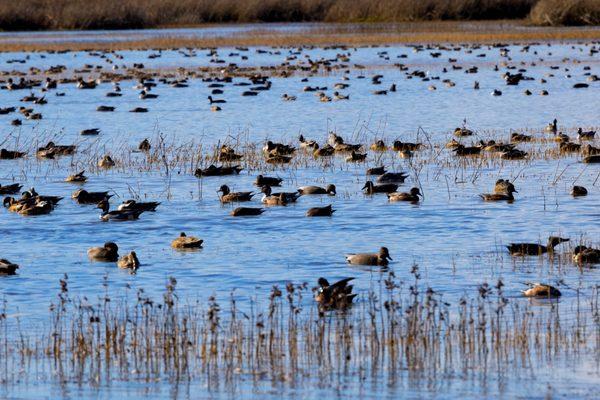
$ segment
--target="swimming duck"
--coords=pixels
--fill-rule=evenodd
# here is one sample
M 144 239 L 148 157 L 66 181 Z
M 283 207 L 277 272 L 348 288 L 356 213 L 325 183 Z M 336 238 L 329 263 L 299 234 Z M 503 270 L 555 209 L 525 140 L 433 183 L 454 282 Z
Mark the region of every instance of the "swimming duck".
M 579 152 L 581 149 L 581 145 L 576 143 L 570 142 L 563 142 L 559 144 L 559 146 L 560 152 L 564 153 L 571 152 Z
M 509 183 L 509 186 L 503 190 L 499 190 L 495 188 L 495 192 L 493 193 L 480 194 L 479 196 L 485 201 L 504 201 L 513 202 L 514 198 L 513 193 L 518 193 L 512 184 Z M 498 183 L 496 186 L 499 187 Z
M 546 284 L 540 283 L 533 283 L 535 284 L 527 283 L 530 287 L 529 289 L 522 291 L 522 292 L 525 297 L 554 298 L 561 296 L 561 292 L 556 288 L 552 286 Z
M 254 184 L 261 187 L 264 186 L 280 186 L 283 180 L 284 179 L 274 177 L 270 177 L 261 175 L 258 175 L 256 179 Z
M 105 155 L 102 159 L 98 161 L 98 167 L 100 168 L 107 169 L 115 166 L 115 162 L 113 160 L 109 155 Z
M 102 214 L 100 215 L 100 219 L 105 222 L 110 221 L 118 221 L 133 220 L 137 220 L 143 212 L 142 210 L 121 210 L 109 211 L 109 203 L 107 200 L 103 200 L 96 206 L 102 210 Z
M 148 99 L 154 99 L 158 98 L 158 95 L 149 93 L 145 90 L 142 90 L 139 95 L 139 98 L 143 100 Z
M 0 150 L 0 159 L 5 160 L 10 160 L 24 157 L 26 154 L 25 152 L 11 151 L 3 148 L 1 149 Z
M 373 151 L 377 151 L 382 152 L 387 150 L 387 146 L 385 144 L 383 140 L 377 140 L 375 143 L 371 144 L 370 149 Z
M 265 161 L 266 163 L 271 164 L 287 164 L 291 162 L 292 158 L 293 157 L 282 155 L 280 155 L 269 153 Z
M 571 239 L 550 236 L 548 240 L 547 247 L 540 244 L 532 243 L 512 243 L 506 247 L 508 248 L 509 252 L 512 256 L 525 256 L 529 255 L 533 256 L 540 255 L 546 253 L 553 253 L 554 247 L 563 242 L 569 241 Z
M 301 148 L 310 149 L 314 150 L 318 148 L 318 145 L 316 141 L 312 140 L 306 140 L 302 134 L 299 137 L 300 146 Z
M 236 154 L 235 150 L 231 147 L 223 144 L 219 150 L 218 159 L 219 162 L 229 162 L 241 160 L 244 156 L 240 154 Z
M 262 150 L 269 155 L 284 155 L 282 156 L 292 155 L 297 149 L 292 146 L 287 145 L 280 143 L 275 143 L 269 140 L 266 143 Z
M 132 199 L 129 199 L 120 204 L 117 209 L 120 211 L 134 211 L 151 212 L 155 212 L 157 207 L 162 203 L 158 202 L 139 202 Z
M 353 301 L 357 294 L 352 294 L 353 286 L 347 283 L 354 279 L 352 277 L 343 279 L 335 283 L 330 285 L 327 279 L 321 277 L 318 280 L 318 287 L 315 295 L 315 299 L 322 310 L 343 310 L 351 306 Z
M 100 133 L 100 129 L 98 128 L 88 128 L 90 129 L 85 129 L 81 131 L 80 132 L 81 135 L 86 136 L 98 135 Z
M 186 236 L 185 232 L 181 232 L 179 237 L 172 241 L 171 246 L 176 249 L 196 249 L 202 247 L 203 240 L 192 236 Z
M 282 194 L 284 199 L 285 203 L 293 203 L 302 195 L 298 192 L 288 192 L 276 193 L 272 193 L 272 190 L 270 186 L 266 185 L 267 186 L 263 186 L 261 190 L 264 195 L 262 200 L 264 201 L 266 198 L 271 197 L 281 197 Z M 278 201 L 274 200 L 272 201 L 276 202 Z
M 512 183 L 507 179 L 498 179 L 495 184 L 494 191 L 494 193 L 506 193 L 510 191 L 515 192 L 513 193 L 518 193 L 515 188 L 513 183 Z
M 579 140 L 593 140 L 595 136 L 596 131 L 586 131 L 584 132 L 581 127 L 579 128 L 578 129 L 578 136 Z
M 251 201 L 252 197 L 255 194 L 251 191 L 247 192 L 231 192 L 229 187 L 226 185 L 222 185 L 217 192 L 221 193 L 220 199 L 222 203 L 236 202 Z
M 358 144 L 336 143 L 333 147 L 335 152 L 340 153 L 354 153 L 359 152 L 363 145 L 359 144 Z M 366 154 L 365 157 L 366 159 Z
M 264 209 L 260 208 L 242 207 L 238 207 L 231 212 L 230 215 L 235 217 L 242 216 L 257 216 L 263 213 Z
M 213 104 L 222 104 L 226 103 L 226 100 L 220 99 L 213 99 L 212 96 L 208 96 L 209 103 L 212 105 Z
M 597 249 L 579 245 L 581 246 L 576 246 L 573 252 L 573 261 L 578 264 L 595 264 L 600 263 L 600 249 Z
M 352 151 L 350 156 L 349 156 L 346 158 L 346 162 L 363 162 L 366 160 L 367 156 L 367 154 L 361 154 L 354 151 Z
M 18 212 L 20 215 L 31 216 L 44 215 L 48 214 L 53 210 L 53 206 L 51 202 L 37 199 L 33 204 L 28 203 L 24 204 Z
M 458 137 L 472 136 L 473 135 L 473 131 L 469 129 L 462 127 L 458 127 L 454 130 L 453 134 Z
M 310 195 L 327 194 L 331 196 L 336 195 L 336 189 L 335 185 L 331 184 L 330 184 L 325 188 L 324 188 L 317 186 L 305 186 L 298 188 L 298 192 L 302 195 Z
M 16 274 L 16 270 L 20 267 L 17 264 L 13 263 L 6 259 L 0 259 L 0 275 L 12 275 Z
M 420 191 L 419 188 L 415 187 L 408 192 L 393 192 L 387 194 L 388 200 L 392 202 L 399 201 L 406 201 L 410 202 L 415 203 L 419 202 L 419 196 L 423 196 Z
M 360 265 L 372 265 L 387 266 L 389 262 L 387 261 L 392 259 L 389 254 L 387 247 L 381 247 L 378 253 L 368 253 L 350 254 L 346 255 L 346 260 L 349 264 Z
M 462 156 L 479 155 L 481 152 L 481 147 L 477 146 L 472 146 L 468 147 L 461 144 L 458 144 L 452 149 L 455 153 L 458 156 Z
M 142 151 L 143 152 L 149 152 L 151 149 L 151 145 L 148 139 L 146 137 L 138 146 L 138 150 Z
M 393 144 L 393 150 L 396 151 L 417 151 L 424 145 L 421 143 L 403 142 L 399 140 L 395 140 Z
M 588 192 L 586 188 L 582 186 L 573 186 L 572 190 L 571 191 L 571 195 L 574 197 L 587 196 Z
M 557 119 L 555 119 L 545 127 L 545 131 L 548 132 L 556 134 L 557 132 Z
M 584 147 L 583 152 L 583 154 L 587 156 L 592 155 L 600 155 L 600 148 L 595 147 L 589 144 L 588 144 Z
M 86 182 L 88 178 L 84 175 L 85 171 L 81 171 L 81 172 L 71 175 L 68 176 L 65 180 L 65 182 L 74 183 L 82 183 Z
M 194 175 L 197 177 L 220 176 L 239 174 L 243 168 L 238 165 L 235 165 L 230 167 L 222 166 L 218 167 L 212 164 L 204 170 L 199 168 L 195 171 Z
M 138 269 L 140 265 L 139 259 L 138 259 L 135 251 L 133 251 L 128 254 L 122 257 L 118 260 L 117 265 L 119 268 L 126 269 L 130 269 L 134 270 L 134 271 Z
M 117 262 L 119 257 L 118 252 L 118 246 L 113 242 L 107 242 L 101 247 L 94 247 L 90 248 L 87 252 L 89 259 L 93 261 L 108 262 Z
M 515 143 L 524 142 L 531 142 L 533 138 L 531 138 L 533 137 L 528 135 L 517 133 L 518 132 L 513 132 L 511 135 L 511 142 Z
M 79 204 L 97 204 L 101 201 L 111 199 L 109 198 L 113 196 L 108 194 L 108 191 L 100 192 L 89 192 L 83 189 L 79 189 L 73 192 L 71 197 Z
M 327 144 L 320 148 L 317 143 L 314 147 L 313 155 L 315 158 L 320 157 L 329 157 L 334 155 L 335 149 L 331 145 Z
M 398 173 L 390 172 L 386 172 L 381 175 L 377 178 L 377 182 L 380 183 L 404 183 L 404 182 L 408 176 L 406 173 L 402 172 L 396 172 Z
M 109 106 L 101 105 L 97 107 L 96 110 L 100 112 L 112 112 L 116 109 L 115 108 L 114 106 Z
M 386 170 L 384 166 L 380 166 L 378 167 L 374 167 L 367 169 L 366 174 L 367 175 L 382 175 L 386 173 Z
M 583 158 L 582 162 L 585 163 L 600 163 L 600 155 L 596 154 L 598 155 L 590 155 Z
M 15 183 L 16 184 L 4 185 L 0 185 L 0 195 L 10 194 L 14 194 L 19 192 L 21 190 L 22 186 L 21 184 Z
M 332 205 L 330 203 L 330 205 L 322 207 L 315 207 L 311 208 L 306 212 L 306 216 L 308 217 L 327 216 L 332 216 L 333 214 L 336 210 L 332 209 Z
M 362 186 L 361 190 L 366 190 L 366 194 L 373 195 L 371 194 L 380 193 L 391 193 L 396 191 L 398 187 L 398 185 L 397 184 L 389 183 L 384 184 L 376 185 L 371 181 L 367 181 L 363 187 Z

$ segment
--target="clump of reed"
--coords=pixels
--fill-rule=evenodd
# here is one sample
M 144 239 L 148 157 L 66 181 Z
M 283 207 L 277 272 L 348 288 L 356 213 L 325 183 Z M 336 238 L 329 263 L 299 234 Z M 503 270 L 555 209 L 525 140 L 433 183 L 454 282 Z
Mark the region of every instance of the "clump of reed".
M 537 25 L 553 26 L 562 25 L 596 25 L 600 24 L 600 2 L 593 0 L 540 0 L 532 9 L 530 15 L 531 22 Z
M 502 280 L 493 285 L 483 283 L 471 296 L 465 295 L 452 305 L 443 294 L 422 284 L 419 268 L 415 264 L 407 281 L 401 281 L 390 271 L 361 296 L 353 308 L 345 312 L 321 312 L 312 300 L 309 285 L 289 283 L 283 288 L 273 286 L 269 299 L 240 304 L 234 292 L 223 305 L 217 295 L 191 302 L 178 298 L 176 279 L 169 279 L 161 299 L 150 299 L 143 290 L 114 299 L 107 294 L 93 304 L 89 299 L 70 295 L 67 275 L 60 282 L 60 293 L 49 309 L 49 323 L 25 332 L 10 325 L 5 310 L 0 316 L 0 354 L 6 366 L 3 378 L 5 383 L 19 379 L 21 367 L 35 372 L 51 368 L 50 380 L 98 385 L 109 379 L 176 382 L 199 378 L 211 388 L 245 379 L 289 385 L 318 380 L 322 384 L 334 383 L 345 377 L 361 375 L 360 383 L 383 377 L 391 382 L 405 376 L 410 379 L 457 373 L 483 376 L 495 372 L 518 374 L 524 369 L 581 359 L 600 350 L 600 324 L 597 288 L 593 288 L 586 298 L 579 298 L 566 319 L 559 302 L 547 301 L 547 307 L 538 307 L 526 300 L 507 299 Z

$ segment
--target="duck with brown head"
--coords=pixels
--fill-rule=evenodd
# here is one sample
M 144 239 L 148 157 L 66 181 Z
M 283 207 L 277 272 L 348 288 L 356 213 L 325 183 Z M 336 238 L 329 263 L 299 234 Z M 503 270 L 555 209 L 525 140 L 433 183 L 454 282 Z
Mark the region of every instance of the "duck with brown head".
M 87 252 L 89 259 L 93 261 L 108 262 L 114 262 L 118 261 L 118 246 L 113 242 L 107 242 L 101 247 L 94 247 L 90 248 Z
M 319 306 L 322 311 L 335 310 L 344 310 L 351 306 L 353 301 L 357 294 L 352 294 L 353 286 L 347 284 L 355 278 L 345 278 L 331 285 L 328 280 L 322 277 L 318 279 L 318 288 L 316 289 L 315 298 Z
M 389 193 L 387 194 L 389 202 L 405 201 L 407 202 L 418 203 L 420 200 L 419 196 L 423 197 L 419 188 L 415 187 L 408 192 L 397 192 Z
M 535 256 L 547 253 L 553 254 L 555 248 L 559 243 L 567 242 L 571 239 L 567 238 L 563 238 L 554 236 L 549 236 L 548 242 L 546 246 L 540 244 L 534 243 L 512 243 L 506 247 L 508 248 L 509 252 L 512 256 Z
M 378 253 L 368 253 L 350 254 L 346 255 L 346 260 L 349 264 L 360 265 L 385 266 L 387 266 L 390 260 L 392 260 L 387 247 L 381 247 Z

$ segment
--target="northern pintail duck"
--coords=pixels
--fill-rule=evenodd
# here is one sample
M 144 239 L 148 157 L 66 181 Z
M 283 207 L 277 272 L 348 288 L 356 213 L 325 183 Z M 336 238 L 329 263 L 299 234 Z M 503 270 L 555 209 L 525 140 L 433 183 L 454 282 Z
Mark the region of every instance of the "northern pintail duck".
M 162 203 L 158 202 L 139 202 L 132 199 L 128 199 L 118 206 L 118 211 L 134 211 L 151 212 L 155 212 L 157 207 Z
M 218 167 L 212 164 L 204 170 L 199 168 L 195 171 L 194 175 L 197 177 L 220 176 L 239 174 L 243 168 L 238 165 L 230 166 L 231 167 L 223 166 Z
M 331 184 L 330 184 L 325 188 L 317 186 L 305 186 L 298 188 L 298 192 L 302 195 L 315 195 L 326 194 L 331 196 L 336 195 L 336 189 L 335 185 Z
M 280 186 L 283 180 L 283 179 L 275 177 L 271 177 L 260 175 L 258 175 L 256 179 L 254 184 L 261 187 L 264 186 Z
M 196 237 L 186 235 L 185 232 L 181 232 L 179 237 L 172 241 L 171 246 L 176 249 L 196 249 L 202 247 L 203 240 Z
M 116 109 L 115 108 L 114 106 L 109 106 L 101 105 L 97 107 L 96 110 L 100 112 L 112 112 Z
M 331 216 L 333 215 L 333 214 L 336 210 L 332 209 L 332 205 L 330 203 L 330 205 L 322 207 L 314 207 L 307 210 L 306 215 L 308 217 Z
M 368 253 L 350 254 L 346 255 L 346 260 L 349 264 L 360 265 L 372 265 L 387 266 L 389 262 L 388 260 L 392 260 L 389 254 L 387 247 L 381 247 L 378 253 Z
M 514 256 L 534 256 L 543 254 L 548 253 L 553 253 L 554 247 L 561 243 L 569 241 L 571 239 L 549 236 L 548 242 L 546 246 L 540 244 L 534 243 L 511 243 L 510 245 L 506 246 L 510 254 Z
M 343 279 L 335 283 L 330 285 L 327 279 L 321 277 L 318 280 L 318 287 L 315 294 L 315 298 L 321 310 L 325 311 L 330 310 L 343 310 L 351 306 L 353 301 L 357 294 L 352 294 L 353 286 L 348 284 L 353 278 L 352 277 Z
M 292 158 L 291 156 L 280 155 L 269 153 L 264 161 L 269 164 L 287 164 L 291 162 Z
M 595 136 L 596 132 L 597 131 L 583 131 L 581 127 L 579 128 L 578 129 L 578 136 L 579 140 L 593 140 Z
M 139 260 L 135 251 L 133 251 L 128 254 L 122 257 L 118 260 L 117 265 L 119 268 L 126 269 L 131 269 L 135 271 L 139 268 L 140 264 Z
M 105 222 L 110 221 L 116 221 L 137 220 L 143 212 L 142 210 L 117 210 L 111 211 L 109 210 L 110 206 L 108 200 L 103 200 L 96 206 L 102 210 L 102 214 L 100 215 L 100 219 Z
M 371 195 L 377 193 L 391 193 L 397 191 L 398 185 L 393 183 L 389 183 L 376 185 L 371 181 L 367 181 L 361 190 L 365 190 L 367 194 Z
M 250 191 L 246 192 L 231 192 L 229 187 L 226 185 L 222 185 L 218 190 L 221 194 L 220 200 L 222 203 L 237 202 L 251 201 L 251 200 L 254 195 L 254 193 Z
M 500 155 L 502 160 L 520 160 L 525 159 L 528 155 L 528 153 L 524 151 L 517 149 L 512 149 L 502 152 Z
M 94 261 L 107 262 L 117 262 L 119 257 L 118 252 L 118 246 L 113 242 L 107 242 L 101 247 L 93 247 L 88 250 L 87 254 L 90 260 Z
M 335 150 L 331 145 L 327 144 L 322 147 L 317 146 L 316 144 L 314 148 L 313 155 L 315 157 L 329 157 L 334 155 Z
M 269 155 L 284 155 L 284 156 L 293 154 L 297 150 L 292 146 L 287 145 L 280 143 L 275 143 L 269 140 L 266 143 L 262 150 Z
M 590 155 L 583 158 L 582 162 L 585 163 L 600 163 L 600 154 L 596 154 L 598 155 Z
M 561 297 L 561 292 L 556 288 L 550 285 L 541 283 L 529 283 L 530 288 L 522 291 L 523 295 L 526 297 L 551 298 Z
M 557 132 L 557 119 L 555 119 L 545 127 L 545 131 L 548 132 L 556 134 Z
M 283 196 L 285 203 L 291 203 L 296 202 L 296 200 L 302 195 L 298 192 L 289 192 L 273 193 L 270 186 L 266 185 L 267 186 L 263 186 L 261 190 L 264 195 L 262 199 L 263 204 L 267 198 L 271 197 L 275 197 L 279 198 Z M 276 202 L 275 200 L 272 201 Z
M 16 270 L 20 267 L 17 264 L 13 263 L 6 259 L 0 259 L 0 275 L 12 275 L 16 274 Z
M 586 188 L 582 186 L 573 186 L 571 193 L 572 196 L 575 197 L 587 196 L 588 192 Z
M 101 201 L 110 199 L 111 195 L 110 196 L 108 191 L 98 192 L 89 192 L 83 189 L 79 189 L 73 192 L 71 197 L 79 204 L 97 204 Z
M 418 187 L 414 187 L 408 192 L 393 192 L 387 194 L 388 200 L 392 202 L 401 201 L 405 201 L 415 203 L 419 202 L 420 198 L 418 197 L 422 195 Z
M 257 216 L 263 213 L 264 209 L 260 208 L 244 207 L 238 207 L 231 212 L 230 215 L 235 217 L 242 216 Z
M 213 97 L 212 96 L 208 96 L 209 103 L 212 105 L 213 104 L 222 104 L 226 103 L 226 100 L 220 99 L 213 99 Z
M 65 182 L 74 183 L 82 183 L 86 182 L 88 178 L 84 175 L 85 171 L 82 171 L 75 174 L 71 175 L 69 175 L 65 180 Z

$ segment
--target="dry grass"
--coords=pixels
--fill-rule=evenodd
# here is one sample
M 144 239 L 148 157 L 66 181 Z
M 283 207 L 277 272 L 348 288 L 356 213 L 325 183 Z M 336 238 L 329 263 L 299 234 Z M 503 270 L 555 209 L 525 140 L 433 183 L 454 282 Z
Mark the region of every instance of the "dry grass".
M 596 0 L 543 0 L 538 2 L 532 10 L 530 16 L 531 21 L 535 24 L 540 25 L 554 26 L 561 25 L 600 25 L 600 1 Z

